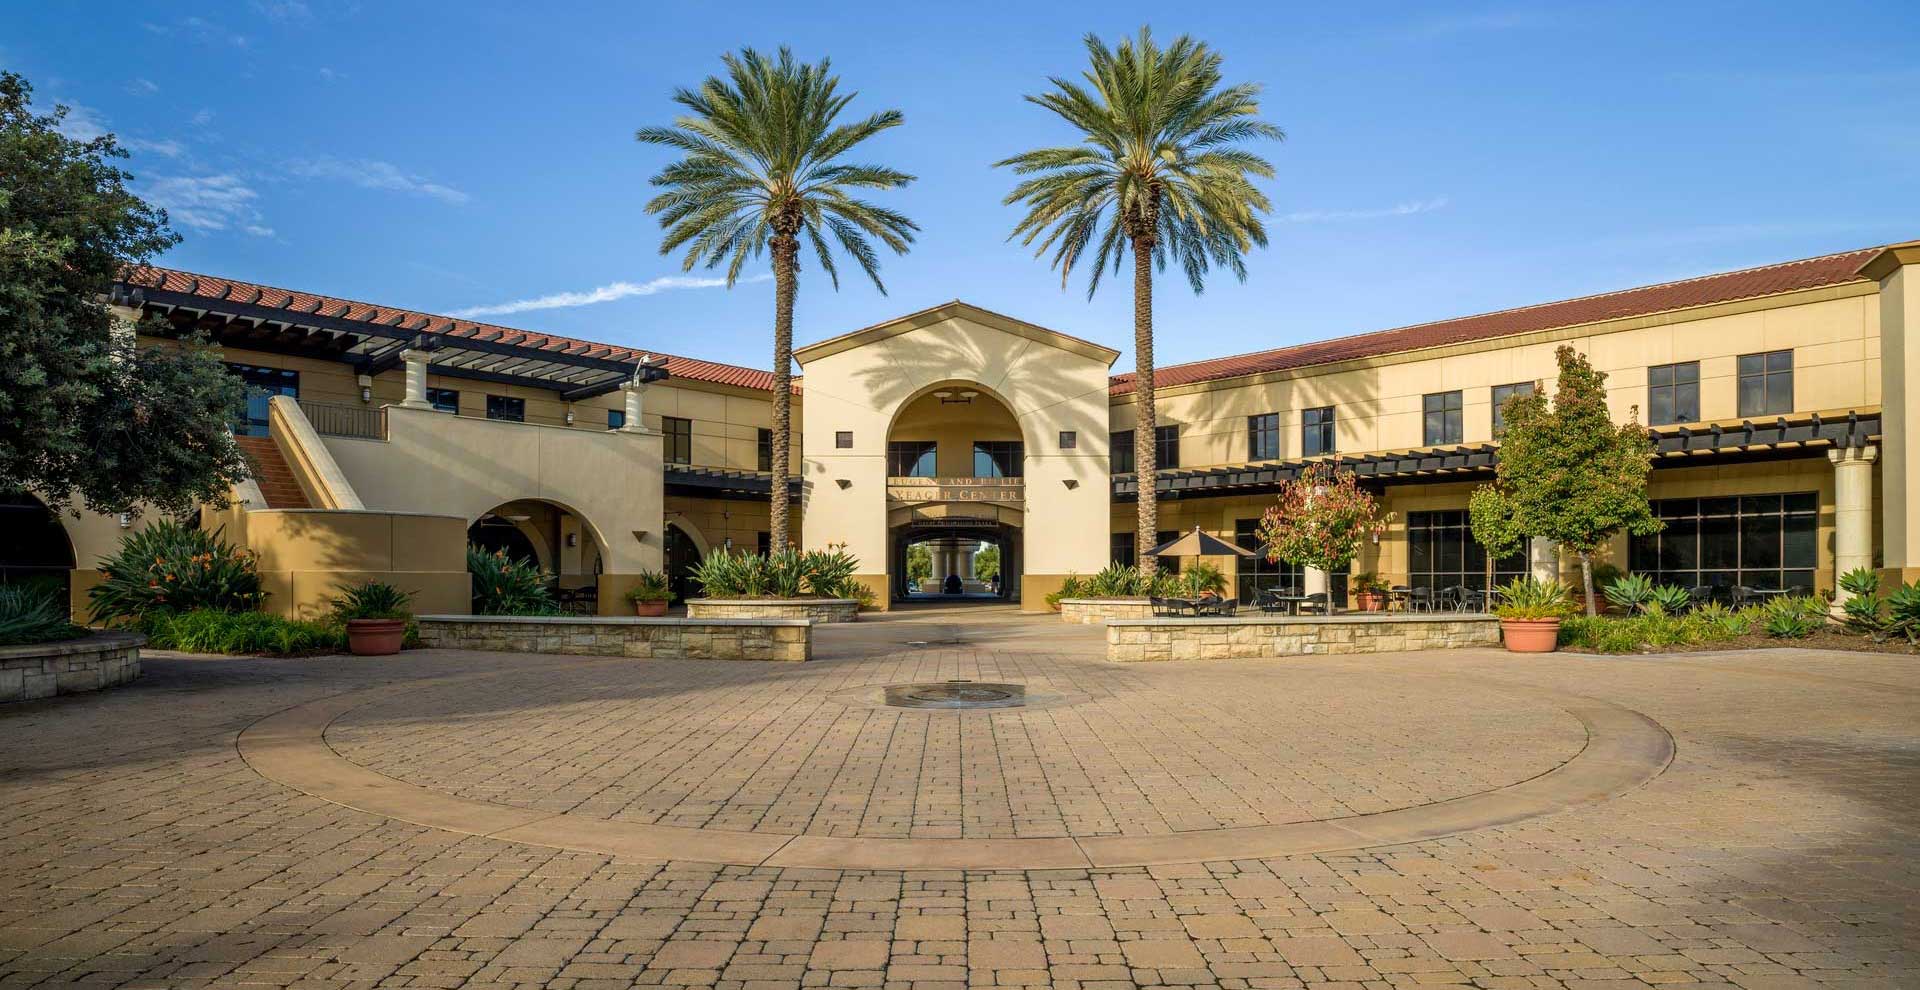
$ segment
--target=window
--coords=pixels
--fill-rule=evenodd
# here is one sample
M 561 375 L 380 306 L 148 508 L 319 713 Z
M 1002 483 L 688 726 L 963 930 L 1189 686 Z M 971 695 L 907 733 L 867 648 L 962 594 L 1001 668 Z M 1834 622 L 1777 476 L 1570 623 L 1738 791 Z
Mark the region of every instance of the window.
M 764 557 L 770 553 L 771 549 L 771 536 L 770 532 L 764 531 L 756 532 L 756 550 L 758 554 Z
M 837 431 L 835 435 L 835 445 L 836 449 L 851 449 L 853 446 L 853 433 L 850 431 Z
M 1059 432 L 1058 445 L 1060 449 L 1077 449 L 1077 431 L 1064 430 Z
M 1652 366 L 1648 369 L 1648 425 L 1658 425 L 1697 422 L 1700 418 L 1699 395 L 1699 362 L 1680 363 Z
M 1174 557 L 1162 557 L 1156 559 L 1156 567 L 1161 572 L 1169 574 L 1178 574 L 1180 570 L 1180 558 Z M 1157 531 L 1153 546 L 1159 546 L 1169 542 L 1179 537 L 1181 533 L 1175 529 L 1165 531 Z
M 1111 562 L 1127 567 L 1135 567 L 1137 560 L 1135 532 L 1120 532 L 1111 534 L 1110 553 Z
M 1132 474 L 1135 470 L 1135 432 L 1131 430 L 1112 432 L 1110 436 L 1110 469 L 1112 474 Z
M 1272 460 L 1280 458 L 1279 445 L 1279 418 L 1277 413 L 1269 413 L 1249 416 L 1247 420 L 1248 440 L 1248 461 Z
M 524 399 L 489 394 L 486 399 L 486 415 L 488 419 L 518 422 L 525 422 L 525 404 Z
M 613 430 L 622 429 L 626 424 L 626 415 L 624 410 L 607 410 L 606 424 L 608 429 Z
M 1302 456 L 1315 456 L 1335 453 L 1337 449 L 1333 406 L 1303 410 L 1302 418 Z
M 1723 592 L 1737 585 L 1758 588 L 1811 590 L 1818 557 L 1818 499 L 1815 492 L 1654 500 L 1653 509 L 1666 525 L 1662 532 L 1630 539 L 1629 564 L 1631 571 L 1648 575 L 1658 583 L 1690 587 L 1707 586 Z
M 1156 470 L 1175 468 L 1180 465 L 1180 427 L 1176 425 L 1155 427 L 1155 464 Z
M 768 428 L 757 429 L 756 444 L 756 458 L 757 469 L 761 471 L 772 471 L 773 447 L 772 430 Z
M 936 476 L 937 446 L 934 441 L 897 441 L 888 443 L 888 476 L 893 477 L 910 477 L 931 478 Z
M 664 438 L 664 459 L 666 463 L 681 464 L 690 464 L 692 448 L 692 421 L 686 418 L 676 417 L 662 417 L 662 427 Z
M 426 393 L 427 400 L 434 410 L 447 413 L 458 414 L 460 393 L 456 390 L 443 388 L 435 388 L 429 387 Z
M 1533 395 L 1535 388 L 1534 382 L 1526 382 L 1495 386 L 1492 390 L 1492 435 L 1497 438 L 1504 434 L 1505 420 L 1504 408 L 1508 400 L 1520 396 Z
M 1741 355 L 1737 361 L 1738 384 L 1738 415 L 1743 417 L 1789 413 L 1793 410 L 1793 353 L 1790 349 L 1771 352 Z
M 1023 472 L 1023 444 L 1019 441 L 975 441 L 973 445 L 973 476 L 984 478 L 1008 478 L 1021 477 Z
M 269 403 L 271 398 L 280 394 L 297 398 L 299 393 L 299 372 L 240 364 L 228 364 L 226 368 L 243 382 L 246 392 L 245 414 L 233 422 L 233 433 L 242 436 L 268 436 Z
M 1484 548 L 1472 539 L 1468 516 L 1464 509 L 1408 513 L 1408 563 L 1410 587 L 1436 590 L 1459 586 L 1482 590 L 1486 583 Z M 1523 551 L 1495 561 L 1495 585 L 1523 576 L 1528 570 L 1526 556 Z
M 1461 442 L 1463 437 L 1462 392 L 1457 391 L 1427 394 L 1423 401 L 1424 424 L 1423 441 L 1425 445 L 1455 444 Z
M 1250 608 L 1255 605 L 1261 592 L 1275 590 L 1293 594 L 1304 594 L 1305 578 L 1303 566 L 1283 561 L 1269 562 L 1257 534 L 1260 518 L 1242 518 L 1235 521 L 1234 541 L 1238 546 L 1255 552 L 1259 556 L 1239 559 L 1235 595 L 1244 606 Z M 1331 572 L 1328 576 L 1328 590 L 1334 605 L 1343 607 L 1347 604 L 1348 574 Z

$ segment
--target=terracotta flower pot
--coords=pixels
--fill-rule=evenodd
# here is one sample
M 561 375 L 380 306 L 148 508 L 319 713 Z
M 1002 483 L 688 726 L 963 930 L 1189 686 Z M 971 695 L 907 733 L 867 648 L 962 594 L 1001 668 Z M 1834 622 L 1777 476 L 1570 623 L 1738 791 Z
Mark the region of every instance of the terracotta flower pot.
M 350 653 L 361 656 L 378 656 L 395 654 L 401 651 L 406 624 L 405 619 L 351 619 L 346 622 Z
M 1385 595 L 1375 592 L 1360 592 L 1355 595 L 1355 604 L 1360 611 L 1367 612 L 1377 612 L 1384 610 L 1385 600 Z
M 1503 641 L 1507 650 L 1511 652 L 1536 653 L 1554 652 L 1557 646 L 1557 632 L 1562 621 L 1558 618 L 1543 619 L 1501 619 Z
M 636 615 L 642 617 L 659 617 L 665 615 L 668 605 L 667 600 L 638 600 L 633 602 Z

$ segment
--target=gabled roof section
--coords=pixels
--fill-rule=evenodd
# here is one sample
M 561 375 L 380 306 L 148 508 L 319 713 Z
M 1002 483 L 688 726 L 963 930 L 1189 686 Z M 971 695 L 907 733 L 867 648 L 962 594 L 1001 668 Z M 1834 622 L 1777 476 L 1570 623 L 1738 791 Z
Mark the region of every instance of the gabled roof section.
M 257 310 L 282 311 L 288 324 L 300 325 L 302 316 L 438 335 L 455 344 L 464 339 L 553 353 L 558 356 L 629 363 L 660 353 L 357 301 L 155 266 L 139 266 L 123 274 L 123 284 L 158 292 L 189 296 L 206 301 L 208 309 L 218 310 L 221 303 L 245 305 Z M 774 386 L 771 372 L 664 354 L 669 377 L 768 391 Z
M 1254 375 L 1461 343 L 1654 314 L 1864 280 L 1861 268 L 1884 249 L 1875 247 L 1749 269 L 1316 342 L 1165 367 L 1156 369 L 1155 384 L 1160 388 Z M 1110 395 L 1131 395 L 1135 376 L 1130 373 L 1112 377 Z
M 957 299 L 805 346 L 795 351 L 795 358 L 801 364 L 905 333 L 949 319 L 960 318 L 1096 360 L 1110 366 L 1120 356 L 1117 350 L 1020 320 Z

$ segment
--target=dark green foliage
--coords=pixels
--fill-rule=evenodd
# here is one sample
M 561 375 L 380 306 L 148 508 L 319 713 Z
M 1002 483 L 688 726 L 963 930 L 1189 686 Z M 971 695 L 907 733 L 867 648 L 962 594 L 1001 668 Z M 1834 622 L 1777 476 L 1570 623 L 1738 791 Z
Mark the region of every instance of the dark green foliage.
M 1920 581 L 1896 587 L 1890 593 L 1882 594 L 1878 574 L 1871 569 L 1859 568 L 1842 575 L 1839 584 L 1850 596 L 1842 605 L 1846 625 L 1852 630 L 1868 636 L 1879 642 L 1893 636 L 1902 636 L 1912 643 L 1920 643 Z
M 1906 636 L 1910 643 L 1920 644 L 1920 580 L 1898 587 L 1888 597 L 1888 607 L 1890 627 Z
M 468 568 L 472 582 L 474 615 L 558 615 L 561 611 L 554 601 L 548 575 L 531 560 L 512 560 L 502 551 L 489 551 L 471 544 L 467 551 Z
M 1653 588 L 1650 597 L 1650 607 L 1657 608 L 1668 614 L 1677 614 L 1686 610 L 1691 602 L 1691 597 L 1687 589 L 1674 585 L 1661 585 Z
M 347 644 L 344 626 L 337 623 L 293 620 L 263 612 L 230 612 L 204 609 L 181 612 L 156 612 L 143 616 L 136 626 L 148 639 L 148 647 L 198 653 L 294 655 L 345 651 Z
M 89 590 L 93 620 L 102 624 L 132 619 L 158 612 L 206 609 L 243 613 L 257 609 L 266 597 L 252 552 L 225 542 L 220 531 L 209 532 L 188 527 L 172 519 L 162 519 L 124 536 L 117 552 L 100 565 L 104 581 Z
M 1567 588 L 1558 581 L 1540 581 L 1531 577 L 1519 577 L 1500 587 L 1500 597 L 1494 611 L 1501 619 L 1522 620 L 1541 620 L 1564 617 L 1573 610 Z
M 356 619 L 403 619 L 411 617 L 411 594 L 392 585 L 376 581 L 368 581 L 343 587 L 339 596 L 331 600 L 334 618 L 341 622 Z
M 828 598 L 859 598 L 860 585 L 852 579 L 860 561 L 837 545 L 821 551 L 776 551 L 767 555 L 754 553 L 721 551 L 710 554 L 696 566 L 692 576 L 701 586 L 703 596 L 711 598 L 795 598 L 809 596 Z
M 1608 601 L 1629 613 L 1639 613 L 1645 611 L 1647 604 L 1653 600 L 1654 586 L 1652 579 L 1643 575 L 1631 574 L 1621 577 L 1603 586 L 1603 592 Z
M 670 579 L 663 573 L 658 571 L 644 570 L 635 575 L 635 583 L 626 593 L 624 597 L 630 603 L 671 601 L 673 597 Z
M 27 644 L 69 639 L 84 635 L 88 631 L 71 623 L 66 595 L 57 585 L 35 584 L 0 584 L 0 646 Z
M 198 503 L 224 504 L 231 484 L 246 475 L 245 462 L 226 430 L 243 399 L 243 389 L 197 337 L 185 345 L 133 349 L 131 340 L 116 340 L 110 313 L 102 300 L 125 265 L 142 263 L 178 242 L 162 213 L 126 189 L 130 177 L 116 163 L 127 156 L 111 134 L 80 142 L 58 132 L 66 109 L 38 115 L 31 105 L 31 87 L 18 75 L 0 72 L 0 424 L 0 490 L 30 490 L 57 511 L 77 499 L 99 513 L 134 511 L 143 503 L 179 515 Z

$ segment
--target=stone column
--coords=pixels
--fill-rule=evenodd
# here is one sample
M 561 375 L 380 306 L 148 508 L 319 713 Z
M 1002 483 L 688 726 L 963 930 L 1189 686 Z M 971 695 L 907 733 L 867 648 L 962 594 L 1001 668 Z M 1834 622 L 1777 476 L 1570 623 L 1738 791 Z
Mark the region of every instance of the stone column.
M 1559 565 L 1557 545 L 1553 540 L 1542 537 L 1530 537 L 1527 542 L 1527 549 L 1530 574 L 1535 580 L 1543 582 L 1555 581 L 1559 579 Z
M 427 400 L 427 371 L 430 352 L 422 350 L 410 348 L 402 351 L 400 356 L 404 362 L 406 397 L 400 405 L 404 408 L 421 409 L 432 409 L 431 403 Z
M 1873 464 L 1879 452 L 1875 446 L 1832 449 L 1827 453 L 1835 471 L 1835 605 L 1841 603 L 1849 595 L 1838 586 L 1838 577 L 1853 569 L 1873 567 L 1872 540 L 1872 523 Z
M 653 432 L 644 425 L 643 415 L 644 409 L 644 396 L 649 384 L 630 380 L 620 385 L 624 395 L 625 421 L 621 428 L 622 432 L 647 434 Z

